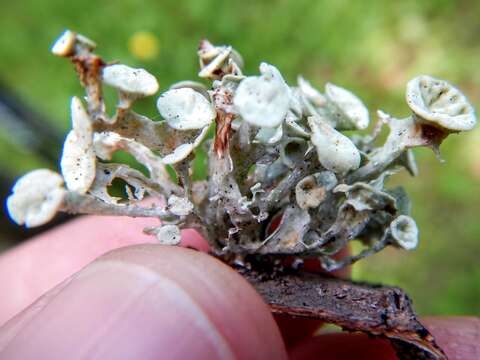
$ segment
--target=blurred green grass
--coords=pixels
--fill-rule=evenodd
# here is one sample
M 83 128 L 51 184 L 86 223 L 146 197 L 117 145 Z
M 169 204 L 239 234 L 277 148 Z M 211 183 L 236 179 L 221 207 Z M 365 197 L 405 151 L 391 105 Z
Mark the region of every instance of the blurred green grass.
M 108 60 L 118 60 L 132 66 L 144 67 L 158 77 L 162 90 L 175 81 L 195 78 L 197 71 L 196 47 L 199 40 L 205 37 L 216 43 L 233 44 L 246 58 L 246 73 L 256 73 L 259 61 L 267 61 L 277 65 L 292 84 L 299 72 L 319 87 L 328 81 L 351 89 L 365 101 L 374 117 L 376 108 L 380 108 L 396 116 L 408 115 L 404 99 L 404 87 L 409 78 L 424 73 L 447 79 L 461 88 L 477 108 L 480 102 L 480 72 L 478 68 L 480 57 L 480 1 L 433 0 L 420 2 L 415 0 L 393 1 L 372 0 L 358 1 L 266 1 L 165 0 L 161 1 L 89 1 L 67 2 L 56 0 L 26 0 L 4 4 L 0 17 L 0 79 L 13 88 L 22 98 L 45 116 L 50 124 L 65 132 L 69 126 L 69 97 L 82 93 L 69 63 L 50 54 L 49 49 L 52 42 L 64 28 L 71 28 L 92 38 L 99 44 L 98 53 Z M 439 164 L 430 151 L 417 151 L 421 177 L 414 179 L 405 175 L 394 182 L 403 182 L 413 198 L 413 213 L 422 232 L 419 249 L 411 253 L 388 251 L 364 261 L 353 269 L 355 278 L 402 286 L 411 294 L 421 314 L 480 314 L 480 154 L 480 129 L 471 133 L 450 137 L 441 150 L 447 164 Z M 16 176 L 43 163 L 34 154 L 15 145 L 14 134 L 0 135 L 0 164 L 4 172 Z M 158 38 L 160 48 L 158 56 L 148 61 L 138 59 L 128 49 L 129 36 L 138 31 L 148 31 Z M 140 104 L 141 110 L 147 115 L 158 119 L 153 97 Z

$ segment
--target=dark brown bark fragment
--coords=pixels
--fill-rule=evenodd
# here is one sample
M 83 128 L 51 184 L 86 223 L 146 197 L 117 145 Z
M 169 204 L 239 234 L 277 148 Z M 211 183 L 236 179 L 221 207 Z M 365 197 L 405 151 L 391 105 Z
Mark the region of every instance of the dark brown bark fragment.
M 236 269 L 245 279 L 249 281 L 270 306 L 273 313 L 320 320 L 340 326 L 345 330 L 364 332 L 373 336 L 378 336 L 388 338 L 396 350 L 399 359 L 447 359 L 446 355 L 436 343 L 433 337 L 425 327 L 419 322 L 413 309 L 411 300 L 405 292 L 399 288 L 355 282 L 331 277 L 324 274 L 288 271 L 281 271 L 271 272 L 250 270 L 246 268 Z

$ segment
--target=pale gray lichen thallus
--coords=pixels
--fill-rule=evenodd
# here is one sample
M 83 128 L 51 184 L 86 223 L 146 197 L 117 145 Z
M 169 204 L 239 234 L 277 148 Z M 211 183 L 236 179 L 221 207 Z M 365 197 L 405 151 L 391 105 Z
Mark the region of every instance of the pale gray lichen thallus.
M 298 258 L 319 258 L 326 269 L 335 270 L 377 252 L 390 245 L 408 250 L 414 249 L 418 242 L 418 229 L 410 214 L 410 201 L 402 187 L 388 188 L 386 180 L 404 167 L 414 176 L 418 172 L 411 148 L 429 146 L 438 156 L 440 143 L 450 134 L 471 130 L 476 124 L 475 112 L 464 95 L 448 82 L 423 75 L 407 83 L 406 102 L 412 113 L 400 120 L 381 111 L 371 133 L 366 132 L 370 122 L 369 112 L 361 100 L 349 90 L 327 83 L 323 93 L 299 75 L 297 85 L 289 85 L 275 66 L 261 62 L 258 75 L 247 76 L 242 73 L 243 59 L 232 46 L 216 46 L 203 39 L 198 50 L 200 62 L 199 77 L 211 81 L 210 87 L 194 81 L 181 81 L 158 96 L 157 105 L 162 121 L 155 121 L 135 112 L 131 107 L 138 99 L 154 95 L 159 88 L 156 78 L 145 70 L 118 64 L 110 65 L 94 53 L 97 44 L 83 36 L 67 29 L 53 46 L 51 51 L 57 56 L 69 58 L 81 72 L 80 79 L 86 92 L 84 100 L 74 95 L 71 101 L 71 129 L 66 138 L 61 159 L 61 174 L 45 169 L 35 170 L 18 179 L 7 201 L 10 216 L 17 223 L 28 227 L 39 226 L 51 220 L 58 211 L 107 215 L 155 217 L 159 220 L 159 225 L 144 230 L 165 245 L 179 245 L 181 228 L 195 228 L 206 238 L 215 254 L 240 256 L 251 254 L 274 256 L 294 255 Z M 111 160 L 116 150 L 129 153 L 148 170 L 147 174 Z M 208 178 L 201 180 L 194 174 L 193 160 L 201 148 L 207 153 Z M 364 251 L 338 261 L 332 257 L 353 240 L 365 243 Z M 106 109 L 102 94 L 104 85 L 119 92 L 116 110 Z M 109 190 L 116 177 L 126 182 L 125 197 L 111 197 Z M 378 144 L 378 135 L 385 124 L 391 130 L 384 144 Z M 146 195 L 158 200 L 155 206 L 147 206 L 140 202 Z M 361 130 L 353 135 L 347 136 L 344 130 Z M 207 137 L 213 131 L 213 140 Z

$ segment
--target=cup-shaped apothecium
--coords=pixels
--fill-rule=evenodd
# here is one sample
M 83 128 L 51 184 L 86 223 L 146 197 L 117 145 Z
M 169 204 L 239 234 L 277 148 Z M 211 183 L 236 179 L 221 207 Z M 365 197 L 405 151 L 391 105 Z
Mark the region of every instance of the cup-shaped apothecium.
M 406 153 L 412 148 L 422 146 L 430 147 L 440 159 L 439 146 L 449 134 L 471 130 L 476 124 L 476 117 L 474 109 L 465 96 L 456 88 L 446 81 L 437 79 L 422 74 L 408 82 L 406 92 L 406 100 L 413 114 L 405 119 L 397 119 L 381 111 L 378 112 L 380 121 L 389 125 L 390 133 L 384 145 L 380 148 L 374 150 L 369 157 L 369 162 L 349 178 L 353 181 L 364 177 L 376 175 L 388 167 L 397 164 L 405 165 L 412 174 L 417 174 L 412 153 Z
M 409 216 L 401 215 L 391 222 L 390 226 L 392 241 L 396 246 L 409 250 L 416 248 L 418 241 L 418 229 L 416 224 L 414 220 Z
M 323 171 L 306 177 L 298 182 L 295 188 L 295 197 L 297 203 L 301 209 L 317 208 L 326 197 L 327 193 L 334 188 L 337 183 L 337 180 L 334 173 L 329 171 Z
M 437 79 L 426 75 L 422 75 L 410 80 L 407 85 L 406 98 L 407 103 L 415 115 L 418 121 L 441 129 L 447 132 L 458 132 L 472 130 L 476 123 L 476 118 L 474 109 L 463 94 L 456 88 L 446 81 Z

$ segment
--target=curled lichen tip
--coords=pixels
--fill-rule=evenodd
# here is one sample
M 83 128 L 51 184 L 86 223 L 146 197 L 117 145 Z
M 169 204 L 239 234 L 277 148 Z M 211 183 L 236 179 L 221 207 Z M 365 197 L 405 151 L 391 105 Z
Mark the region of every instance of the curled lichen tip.
M 47 169 L 39 169 L 30 172 L 19 178 L 12 189 L 12 193 L 7 199 L 7 208 L 10 216 L 17 224 L 29 227 L 33 227 L 42 225 L 50 221 L 61 207 L 66 192 L 63 186 L 63 178 L 58 174 Z

